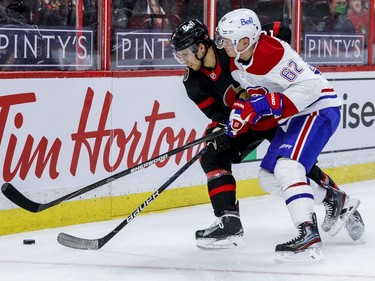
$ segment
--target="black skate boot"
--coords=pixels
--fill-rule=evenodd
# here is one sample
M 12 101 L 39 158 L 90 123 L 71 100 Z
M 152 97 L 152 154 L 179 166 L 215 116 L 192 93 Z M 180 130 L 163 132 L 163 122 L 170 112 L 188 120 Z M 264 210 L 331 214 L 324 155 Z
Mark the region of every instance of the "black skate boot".
M 224 210 L 221 216 L 217 219 L 213 225 L 206 229 L 196 231 L 197 247 L 203 249 L 225 249 L 232 248 L 243 244 L 242 236 L 243 238 L 243 230 L 238 211 L 230 211 Z
M 344 226 L 347 220 L 353 213 L 356 210 L 360 203 L 360 201 L 356 199 L 351 198 L 343 191 L 327 186 L 327 193 L 325 199 L 323 200 L 323 204 L 325 208 L 326 214 L 321 227 L 323 231 L 328 232 L 332 236 L 336 235 L 340 229 Z
M 353 241 L 357 241 L 362 244 L 366 244 L 365 225 L 359 212 L 356 210 L 347 220 L 345 224 L 345 228 L 349 235 Z
M 280 262 L 289 261 L 316 261 L 324 259 L 320 249 L 321 243 L 322 245 L 317 224 L 315 212 L 312 217 L 313 222 L 304 222 L 298 226 L 299 234 L 298 236 L 290 241 L 276 246 L 276 256 L 275 260 Z

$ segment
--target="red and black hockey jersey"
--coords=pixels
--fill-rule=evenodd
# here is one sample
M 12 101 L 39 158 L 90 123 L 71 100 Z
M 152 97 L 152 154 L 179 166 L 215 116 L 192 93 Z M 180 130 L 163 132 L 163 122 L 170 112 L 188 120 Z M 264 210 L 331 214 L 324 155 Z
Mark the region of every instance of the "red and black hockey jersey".
M 211 69 L 211 68 L 202 67 L 199 71 L 195 71 L 189 68 L 186 68 L 184 79 L 184 85 L 186 89 L 188 97 L 192 100 L 207 117 L 213 121 L 217 121 L 225 124 L 228 120 L 231 108 L 238 95 L 242 90 L 238 82 L 233 79 L 230 70 L 230 59 L 227 55 L 224 49 L 219 49 L 212 43 L 216 58 L 216 67 Z M 286 42 L 290 43 L 291 33 L 290 28 L 284 24 L 279 22 L 276 22 L 262 26 L 262 28 L 267 34 L 273 35 Z

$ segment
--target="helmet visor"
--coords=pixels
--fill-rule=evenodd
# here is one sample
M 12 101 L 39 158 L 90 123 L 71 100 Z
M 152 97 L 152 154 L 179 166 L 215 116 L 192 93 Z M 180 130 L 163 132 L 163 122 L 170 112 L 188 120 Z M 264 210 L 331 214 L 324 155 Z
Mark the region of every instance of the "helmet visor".
M 216 28 L 215 35 L 215 41 L 214 39 L 215 44 L 218 49 L 222 49 L 223 47 L 223 38 L 220 34 L 218 28 Z
M 228 39 L 221 36 L 217 27 L 215 34 L 215 45 L 216 45 L 218 49 L 229 48 L 227 47 L 235 48 L 235 44 L 233 43 L 231 39 Z
M 187 62 L 193 60 L 191 59 L 196 59 L 195 54 L 195 52 L 196 48 L 195 48 L 190 47 L 179 51 L 174 51 L 173 54 L 176 60 L 181 64 L 187 64 Z M 194 51 L 191 49 L 195 49 Z

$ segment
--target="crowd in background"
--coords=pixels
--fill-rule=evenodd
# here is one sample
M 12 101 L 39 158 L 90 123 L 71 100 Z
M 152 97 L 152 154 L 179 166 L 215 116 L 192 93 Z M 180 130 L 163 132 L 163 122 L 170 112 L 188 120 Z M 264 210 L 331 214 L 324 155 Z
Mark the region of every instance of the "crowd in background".
M 76 0 L 0 0 L 0 24 L 14 24 L 23 25 L 27 24 L 31 25 L 54 26 L 76 26 Z M 83 0 L 83 26 L 87 26 L 96 22 L 97 22 L 97 8 L 95 0 Z
M 306 32 L 325 32 L 348 33 L 360 33 L 368 37 L 368 33 L 370 20 L 369 15 L 369 0 L 313 0 L 303 0 L 303 6 L 304 16 L 303 27 Z
M 192 17 L 203 20 L 203 1 L 191 0 L 174 1 L 170 0 L 112 0 L 111 5 L 112 25 L 113 29 L 144 29 L 173 30 L 179 23 Z M 369 27 L 369 0 L 303 0 L 303 28 L 305 32 L 332 32 L 361 33 L 367 36 Z M 76 0 L 0 0 L 0 24 L 25 24 L 51 26 L 76 26 Z M 243 7 L 253 9 L 259 16 L 262 22 L 277 20 L 289 24 L 290 12 L 287 3 L 291 1 L 279 0 L 242 0 L 241 3 Z M 98 23 L 98 0 L 83 0 L 83 26 Z M 230 10 L 234 8 L 233 1 L 225 0 L 217 0 L 217 19 Z
M 77 12 L 78 7 L 77 0 L 0 0 L 0 25 L 29 25 L 56 28 L 67 27 L 76 28 L 81 26 L 88 27 L 95 32 L 95 36 L 100 34 L 98 30 L 102 11 L 99 6 L 101 2 L 97 0 L 82 0 L 82 10 Z M 183 21 L 193 18 L 204 21 L 204 0 L 111 0 L 111 39 L 113 43 L 116 32 L 129 29 L 134 30 L 154 30 L 166 32 L 170 32 Z M 364 34 L 366 47 L 368 41 L 370 20 L 369 15 L 369 0 L 302 0 L 302 33 L 324 33 L 331 32 L 341 34 Z M 216 0 L 216 20 L 220 19 L 224 14 L 231 10 L 242 7 L 252 9 L 257 13 L 262 24 L 274 21 L 281 21 L 288 25 L 292 23 L 292 5 L 295 5 L 295 0 Z M 78 24 L 77 19 L 77 14 L 82 14 L 82 23 Z

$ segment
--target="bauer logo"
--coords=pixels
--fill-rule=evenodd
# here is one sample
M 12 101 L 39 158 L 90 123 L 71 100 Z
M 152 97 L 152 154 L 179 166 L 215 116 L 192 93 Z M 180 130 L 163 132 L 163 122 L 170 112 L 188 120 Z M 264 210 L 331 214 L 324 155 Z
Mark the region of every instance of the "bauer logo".
M 247 25 L 253 24 L 253 20 L 250 16 L 248 19 L 243 19 L 242 17 L 241 22 L 241 24 L 242 26 Z
M 288 144 L 283 144 L 278 148 L 282 149 L 286 149 L 290 150 L 292 147 L 292 145 Z

